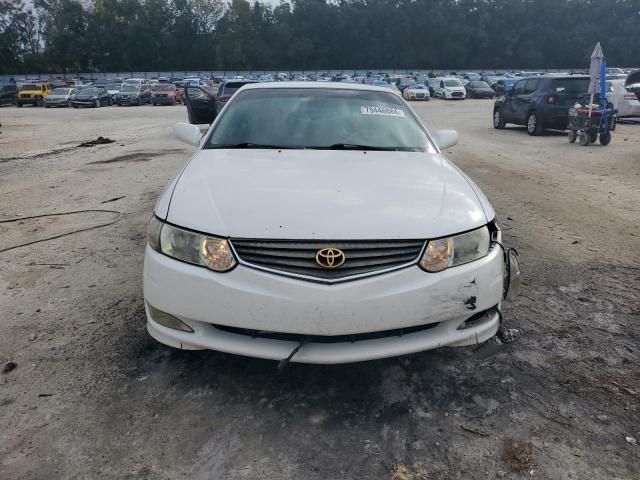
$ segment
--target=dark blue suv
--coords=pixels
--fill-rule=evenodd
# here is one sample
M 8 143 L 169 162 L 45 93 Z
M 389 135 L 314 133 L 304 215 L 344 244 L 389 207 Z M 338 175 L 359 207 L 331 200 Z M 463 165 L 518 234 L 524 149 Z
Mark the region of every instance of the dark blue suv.
M 495 102 L 493 112 L 493 124 L 496 129 L 503 129 L 509 123 L 526 126 L 529 135 L 540 135 L 546 129 L 566 130 L 569 110 L 576 102 L 584 98 L 587 94 L 590 81 L 589 76 L 567 76 L 547 77 L 539 76 L 521 79 L 504 95 L 498 98 Z

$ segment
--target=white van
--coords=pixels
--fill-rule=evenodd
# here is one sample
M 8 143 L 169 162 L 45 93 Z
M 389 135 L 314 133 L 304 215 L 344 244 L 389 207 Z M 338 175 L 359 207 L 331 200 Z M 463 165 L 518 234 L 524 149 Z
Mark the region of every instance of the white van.
M 440 97 L 445 100 L 452 99 L 466 99 L 466 90 L 461 80 L 455 77 L 441 77 L 435 79 L 434 86 L 434 97 Z

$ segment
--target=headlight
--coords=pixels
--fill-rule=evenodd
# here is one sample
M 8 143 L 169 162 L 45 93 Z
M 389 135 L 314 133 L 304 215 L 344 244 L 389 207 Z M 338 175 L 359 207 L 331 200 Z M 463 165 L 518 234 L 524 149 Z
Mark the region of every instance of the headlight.
M 425 270 L 429 272 L 438 272 L 447 268 L 467 263 L 482 258 L 488 254 L 490 242 L 490 236 L 488 228 L 485 226 L 479 229 L 452 237 L 429 241 L 426 249 L 420 262 L 420 266 Z
M 151 248 L 170 257 L 192 264 L 202 266 L 218 272 L 225 272 L 234 268 L 237 264 L 228 241 L 226 239 L 213 237 L 183 229 L 167 224 L 163 224 L 160 220 L 153 216 L 149 224 L 147 232 L 148 241 Z

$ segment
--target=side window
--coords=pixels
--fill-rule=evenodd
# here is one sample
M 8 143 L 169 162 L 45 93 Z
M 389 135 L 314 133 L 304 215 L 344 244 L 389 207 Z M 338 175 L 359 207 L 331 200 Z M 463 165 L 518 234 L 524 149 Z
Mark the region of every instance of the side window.
M 521 80 L 516 83 L 513 87 L 513 95 L 515 96 L 524 94 L 525 87 L 524 89 L 524 87 L 526 82 Z
M 539 85 L 540 81 L 539 79 L 528 79 L 524 87 L 524 94 L 531 94 L 538 90 Z

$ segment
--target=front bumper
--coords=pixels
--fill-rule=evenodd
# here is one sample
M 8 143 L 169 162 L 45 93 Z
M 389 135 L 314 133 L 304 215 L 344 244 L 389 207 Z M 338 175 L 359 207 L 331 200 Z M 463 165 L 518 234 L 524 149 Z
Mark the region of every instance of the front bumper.
M 147 308 L 147 328 L 150 334 L 160 342 L 183 349 L 208 349 L 261 358 L 279 360 L 286 358 L 305 336 L 360 335 L 438 323 L 435 327 L 422 329 L 405 334 L 399 332 L 380 338 L 349 341 L 305 343 L 292 360 L 296 362 L 329 364 L 362 361 L 411 353 L 446 346 L 463 346 L 484 342 L 497 332 L 500 322 L 498 311 L 490 309 L 500 306 L 503 289 L 503 255 L 496 247 L 483 259 L 435 274 L 426 273 L 416 266 L 385 274 L 333 285 L 327 285 L 271 274 L 240 265 L 230 272 L 221 274 L 174 260 L 154 251 L 147 246 L 144 267 L 144 297 L 147 304 L 177 317 L 194 329 L 193 334 L 168 328 L 154 321 Z M 266 338 L 259 332 L 276 332 L 299 335 L 300 340 Z M 457 329 L 471 317 L 489 309 L 489 314 L 469 328 Z M 244 334 L 226 330 L 225 326 L 257 331 L 257 334 Z
M 465 99 L 466 96 L 464 92 L 449 92 L 445 91 L 444 94 L 444 98 L 447 99 Z
M 138 105 L 138 103 L 142 101 L 139 99 L 141 98 L 138 97 L 134 98 L 125 98 L 127 99 L 120 98 L 116 98 L 116 100 L 117 104 L 122 105 Z
M 41 98 L 36 98 L 32 97 L 30 98 L 18 98 L 18 100 L 21 104 L 26 105 L 37 105 L 38 103 L 43 101 L 43 99 Z
M 79 100 L 72 100 L 71 102 L 72 106 L 95 106 L 96 102 L 96 100 L 83 100 L 77 101 Z
M 56 100 L 49 100 L 45 99 L 43 104 L 47 107 L 67 107 L 69 103 L 68 101 L 64 99 Z
M 176 104 L 176 100 L 175 97 L 151 97 L 151 103 L 156 104 L 165 104 L 172 105 Z

